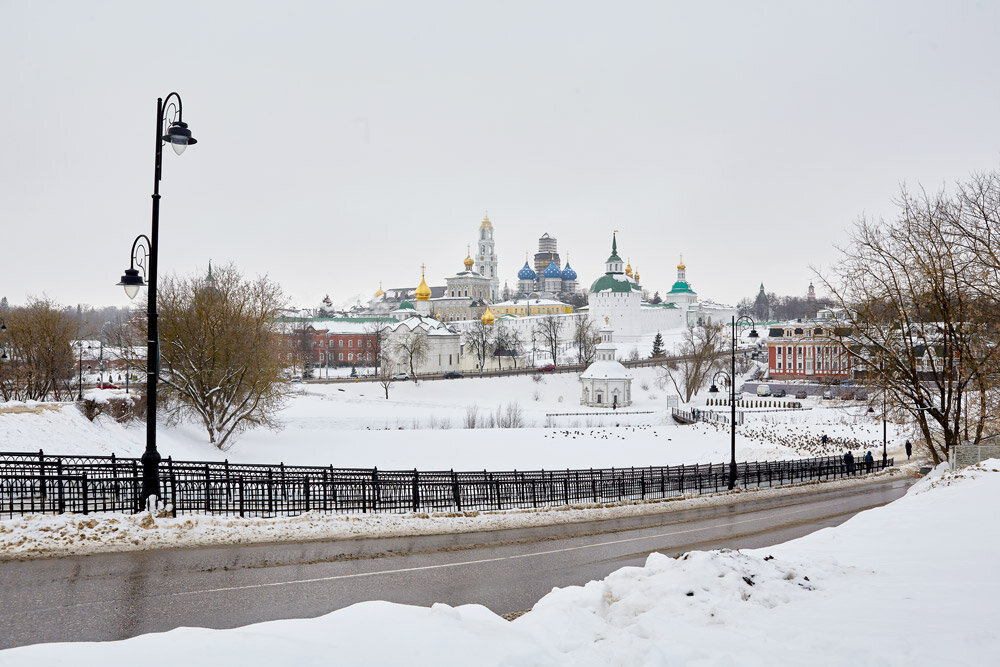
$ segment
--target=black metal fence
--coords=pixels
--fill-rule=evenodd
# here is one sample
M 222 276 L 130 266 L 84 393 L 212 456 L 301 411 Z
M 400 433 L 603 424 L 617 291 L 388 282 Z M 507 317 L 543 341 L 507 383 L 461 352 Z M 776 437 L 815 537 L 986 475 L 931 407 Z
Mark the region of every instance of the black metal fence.
M 301 514 L 305 512 L 342 513 L 495 510 L 667 498 L 690 494 L 713 493 L 727 489 L 728 463 L 546 471 L 383 471 L 370 469 L 177 461 L 167 458 L 161 465 L 161 494 L 174 514 L 195 513 L 264 517 Z M 39 513 L 139 512 L 142 474 L 140 459 L 109 456 L 52 456 L 39 453 L 0 453 L 0 518 Z M 861 475 L 884 468 L 880 459 L 867 471 L 863 463 L 849 471 L 840 456 L 811 459 L 738 463 L 738 483 L 745 489 Z

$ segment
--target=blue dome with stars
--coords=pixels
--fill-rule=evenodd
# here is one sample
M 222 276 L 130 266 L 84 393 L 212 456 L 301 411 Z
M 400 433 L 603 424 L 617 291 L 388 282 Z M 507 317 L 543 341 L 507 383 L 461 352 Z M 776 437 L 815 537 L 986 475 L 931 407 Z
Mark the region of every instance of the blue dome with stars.
M 561 278 L 563 274 L 553 259 L 543 273 L 544 277 L 549 278 Z
M 577 280 L 577 273 L 573 270 L 568 262 L 567 263 L 561 274 L 562 280 L 567 281 L 573 281 Z
M 536 273 L 531 269 L 527 261 L 526 261 L 524 265 L 520 270 L 517 275 L 518 279 L 523 280 L 535 280 L 537 277 Z

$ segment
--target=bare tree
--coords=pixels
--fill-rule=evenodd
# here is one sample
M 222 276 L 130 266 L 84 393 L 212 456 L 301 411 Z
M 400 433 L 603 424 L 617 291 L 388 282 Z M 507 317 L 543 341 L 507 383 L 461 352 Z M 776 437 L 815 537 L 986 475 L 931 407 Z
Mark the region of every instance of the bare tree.
M 600 340 L 600 336 L 591 320 L 587 317 L 582 317 L 577 320 L 574 332 L 573 339 L 578 351 L 578 360 L 580 364 L 590 364 L 596 356 L 596 347 Z
M 279 337 L 273 326 L 284 300 L 280 287 L 265 277 L 246 281 L 233 265 L 214 269 L 215 285 L 207 285 L 199 278 L 171 276 L 162 281 L 159 293 L 161 356 L 161 380 L 174 418 L 190 415 L 200 420 L 208 432 L 210 443 L 224 450 L 237 433 L 259 426 L 277 427 L 276 415 L 283 402 Z
M 486 362 L 487 358 L 492 355 L 497 347 L 497 341 L 496 330 L 494 326 L 484 324 L 481 320 L 477 320 L 473 325 L 466 333 L 466 342 L 472 352 L 479 361 L 478 366 L 480 374 L 485 370 Z
M 408 365 L 411 377 L 416 383 L 416 373 L 415 368 L 424 361 L 429 350 L 429 345 L 426 332 L 420 328 L 417 328 L 404 334 L 396 341 L 395 348 L 396 354 L 403 358 Z
M 44 400 L 51 392 L 56 401 L 72 396 L 71 383 L 75 363 L 71 341 L 78 335 L 76 324 L 71 316 L 47 298 L 30 298 L 26 306 L 10 308 L 4 312 L 6 331 L 0 333 L 0 346 L 8 358 L 0 360 L 0 394 L 6 400 Z
M 495 325 L 495 336 L 494 355 L 497 360 L 498 369 L 501 369 L 501 360 L 505 355 L 514 360 L 515 369 L 517 364 L 517 357 L 523 353 L 524 343 L 520 334 L 515 328 L 507 326 L 500 322 Z
M 534 333 L 551 354 L 553 365 L 558 365 L 558 360 L 557 358 L 561 332 L 565 323 L 564 319 L 553 315 L 546 315 L 537 321 L 534 328 Z
M 393 372 L 390 359 L 382 357 L 375 373 L 377 383 L 383 388 L 385 395 L 385 399 L 389 400 L 389 390 L 393 381 Z
M 669 379 L 677 392 L 687 403 L 711 378 L 711 374 L 720 368 L 719 361 L 728 341 L 723 334 L 723 326 L 719 324 L 704 324 L 686 329 L 679 350 L 680 356 L 666 360 L 658 367 L 662 380 Z
M 941 193 L 912 195 L 904 189 L 896 202 L 898 213 L 893 221 L 860 220 L 853 231 L 849 245 L 841 250 L 841 260 L 830 279 L 820 278 L 843 307 L 843 319 L 833 334 L 840 334 L 839 342 L 849 353 L 856 373 L 886 396 L 891 406 L 915 419 L 934 462 L 948 459 L 953 447 L 961 440 L 963 422 L 971 418 L 975 441 L 981 437 L 990 414 L 990 396 L 996 386 L 998 345 L 996 309 L 990 306 L 989 268 L 967 230 L 962 228 L 964 202 Z M 973 396 L 973 410 L 964 411 Z
M 373 374 L 378 374 L 383 365 L 383 361 L 387 351 L 385 348 L 387 339 L 387 324 L 382 321 L 366 322 L 363 328 L 366 358 L 370 363 Z

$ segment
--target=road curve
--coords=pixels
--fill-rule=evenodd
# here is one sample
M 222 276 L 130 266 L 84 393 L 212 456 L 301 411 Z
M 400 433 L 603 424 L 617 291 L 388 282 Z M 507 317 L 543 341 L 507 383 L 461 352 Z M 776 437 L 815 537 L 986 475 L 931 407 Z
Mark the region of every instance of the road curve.
M 0 619 L 0 649 L 42 642 L 110 640 L 185 626 L 225 628 L 274 619 L 317 616 L 357 602 L 376 599 L 419 605 L 480 603 L 501 614 L 525 610 L 554 587 L 583 584 L 627 565 L 642 565 L 651 551 L 674 555 L 696 549 L 765 547 L 843 522 L 859 511 L 891 502 L 904 494 L 911 481 L 897 479 L 843 488 L 817 488 L 816 493 L 778 496 L 736 503 L 610 520 L 482 533 L 151 551 L 0 563 L 0 601 L 6 613 Z

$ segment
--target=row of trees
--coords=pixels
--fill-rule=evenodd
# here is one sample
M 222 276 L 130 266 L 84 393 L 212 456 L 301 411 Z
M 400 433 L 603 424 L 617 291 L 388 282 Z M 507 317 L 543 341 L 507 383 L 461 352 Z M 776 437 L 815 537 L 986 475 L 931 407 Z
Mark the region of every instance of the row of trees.
M 894 202 L 897 214 L 890 220 L 861 218 L 856 224 L 836 266 L 828 276 L 819 276 L 824 286 L 845 310 L 845 322 L 853 331 L 850 350 L 856 368 L 865 374 L 867 383 L 881 389 L 895 415 L 915 421 L 935 462 L 948 458 L 954 446 L 964 439 L 976 442 L 999 432 L 998 399 L 1000 392 L 1000 182 L 1000 173 L 977 174 L 950 190 L 910 192 L 904 188 Z

